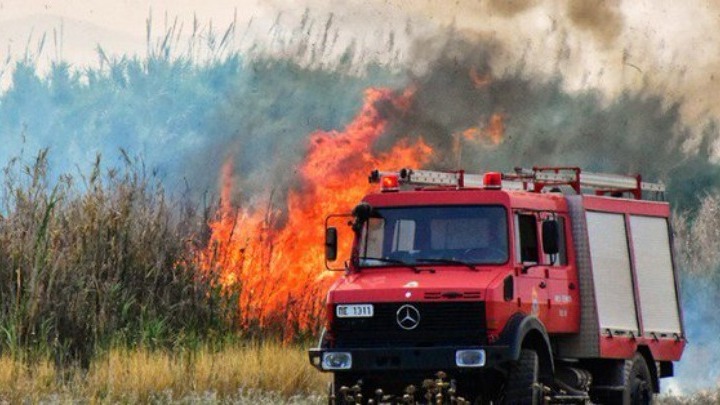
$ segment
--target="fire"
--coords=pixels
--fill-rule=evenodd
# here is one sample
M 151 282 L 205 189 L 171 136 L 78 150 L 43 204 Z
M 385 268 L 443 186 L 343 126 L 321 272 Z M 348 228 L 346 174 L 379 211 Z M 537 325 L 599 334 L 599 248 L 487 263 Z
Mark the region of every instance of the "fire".
M 453 143 L 452 147 L 456 165 L 461 168 L 462 157 L 463 141 L 492 147 L 500 144 L 504 138 L 505 126 L 505 114 L 499 113 L 493 113 L 486 122 L 476 126 L 468 128 L 458 133 L 454 134 Z
M 497 145 L 503 140 L 505 126 L 504 123 L 504 115 L 500 113 L 494 113 L 490 118 L 487 123 L 483 128 L 479 127 L 472 127 L 464 130 L 461 134 L 464 139 L 470 141 L 479 141 L 486 140 L 493 145 Z
M 360 199 L 375 187 L 367 182 L 367 176 L 373 168 L 389 169 L 407 167 L 420 167 L 429 161 L 432 149 L 421 140 L 411 143 L 405 140 L 398 141 L 389 151 L 377 153 L 372 150 L 375 141 L 383 135 L 387 124 L 377 109 L 378 102 L 390 102 L 397 109 L 408 108 L 412 95 L 411 90 L 399 96 L 386 89 L 369 89 L 366 93 L 364 106 L 356 117 L 343 131 L 317 132 L 310 135 L 306 157 L 297 170 L 297 187 L 290 191 L 285 205 L 280 209 L 258 209 L 257 205 L 232 209 L 230 202 L 233 168 L 229 162 L 224 165 L 221 174 L 222 184 L 222 202 L 216 219 L 209 224 L 211 231 L 210 243 L 198 256 L 203 269 L 219 272 L 221 284 L 228 289 L 235 288 L 239 291 L 238 304 L 243 328 L 260 327 L 277 327 L 287 334 L 314 330 L 320 326 L 325 291 L 335 277 L 335 273 L 325 271 L 324 256 L 324 221 L 327 215 L 335 213 L 348 213 Z M 281 225 L 278 220 L 284 212 L 288 219 Z
M 488 137 L 493 145 L 497 145 L 502 141 L 504 134 L 505 126 L 504 122 L 505 118 L 504 114 L 496 113 L 491 116 L 486 131 Z
M 474 85 L 476 89 L 480 89 L 486 86 L 491 83 L 492 79 L 489 73 L 482 75 L 479 74 L 476 68 L 471 68 L 469 71 L 470 78 Z

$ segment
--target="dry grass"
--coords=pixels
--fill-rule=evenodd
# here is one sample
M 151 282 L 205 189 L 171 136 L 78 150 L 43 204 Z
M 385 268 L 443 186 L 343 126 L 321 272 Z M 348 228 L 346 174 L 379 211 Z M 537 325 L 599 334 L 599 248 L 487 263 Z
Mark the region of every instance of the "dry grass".
M 720 403 L 720 389 L 714 391 L 708 390 L 696 392 L 685 396 L 676 396 L 672 394 L 662 395 L 657 398 L 656 403 L 658 405 L 715 405 Z
M 184 400 L 206 402 L 226 401 L 233 402 L 250 402 L 254 399 L 314 403 L 321 399 L 328 382 L 328 375 L 319 373 L 309 365 L 305 349 L 295 346 L 286 346 L 275 343 L 232 344 L 218 351 L 206 346 L 195 351 L 182 351 L 175 353 L 159 350 L 134 349 L 114 349 L 98 357 L 86 372 L 76 368 L 59 373 L 51 362 L 42 361 L 29 366 L 6 356 L 0 358 L 0 403 L 7 401 L 11 403 L 51 401 L 116 402 L 171 402 Z
M 676 243 L 676 250 L 679 254 L 680 263 L 685 271 L 691 275 L 711 277 L 717 274 L 717 269 L 720 264 L 720 193 L 714 192 L 701 197 L 699 206 L 695 212 L 679 214 L 675 218 L 674 228 L 677 234 Z
M 78 362 L 87 368 L 98 347 L 112 347 L 112 342 L 154 347 L 183 345 L 185 340 L 196 341 L 210 335 L 221 335 L 232 330 L 237 312 L 233 296 L 220 290 L 213 275 L 194 266 L 191 246 L 202 229 L 202 217 L 170 202 L 157 178 L 147 172 L 142 162 L 125 156 L 125 163 L 118 168 L 102 169 L 99 155 L 90 174 L 76 177 L 65 175 L 54 181 L 49 174 L 47 151 L 43 149 L 33 162 L 13 161 L 2 173 L 4 180 L 0 185 L 0 211 L 5 215 L 0 221 L 0 354 L 10 354 L 16 359 L 34 351 L 42 357 L 52 356 L 58 365 Z

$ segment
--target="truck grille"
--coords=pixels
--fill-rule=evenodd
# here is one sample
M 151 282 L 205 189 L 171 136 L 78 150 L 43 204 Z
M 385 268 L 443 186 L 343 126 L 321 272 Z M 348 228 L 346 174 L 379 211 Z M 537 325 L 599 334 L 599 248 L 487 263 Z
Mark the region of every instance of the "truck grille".
M 403 302 L 401 303 L 374 303 L 374 316 L 370 318 L 335 318 L 333 326 L 336 340 L 336 347 L 370 348 L 385 347 L 424 347 L 486 344 L 485 302 L 435 302 L 411 303 Z M 420 312 L 420 321 L 416 328 L 409 330 L 403 329 L 397 322 L 398 309 L 407 304 L 414 306 Z

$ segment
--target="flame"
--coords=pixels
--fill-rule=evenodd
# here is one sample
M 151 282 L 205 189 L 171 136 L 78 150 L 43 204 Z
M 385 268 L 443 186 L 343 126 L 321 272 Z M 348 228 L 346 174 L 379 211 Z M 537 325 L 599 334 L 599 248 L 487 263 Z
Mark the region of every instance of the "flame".
M 491 116 L 486 129 L 487 137 L 491 141 L 493 145 L 498 145 L 502 140 L 504 135 L 505 127 L 504 121 L 505 119 L 505 115 L 500 113 L 496 113 Z
M 505 129 L 505 114 L 499 113 L 493 113 L 490 117 L 488 121 L 477 126 L 471 127 L 455 134 L 453 140 L 452 148 L 455 159 L 455 163 L 458 167 L 462 167 L 462 151 L 463 141 L 482 144 L 486 146 L 497 146 L 503 141 Z
M 487 123 L 484 127 L 472 127 L 462 131 L 461 136 L 468 141 L 474 141 L 476 142 L 486 140 L 493 145 L 498 145 L 503 141 L 505 127 L 504 122 L 505 117 L 504 114 L 498 113 L 493 113 Z
M 469 71 L 469 76 L 474 85 L 476 89 L 480 89 L 488 85 L 492 80 L 491 75 L 488 73 L 481 75 L 478 73 L 477 69 L 473 67 Z
M 324 256 L 324 220 L 329 214 L 350 212 L 363 196 L 376 187 L 368 183 L 367 176 L 372 169 L 379 168 L 386 170 L 407 167 L 420 167 L 429 161 L 432 149 L 421 139 L 413 143 L 401 139 L 387 152 L 376 152 L 372 150 L 374 142 L 383 135 L 387 124 L 376 107 L 381 102 L 391 102 L 395 108 L 402 110 L 410 105 L 413 92 L 409 90 L 399 96 L 386 89 L 370 89 L 366 92 L 364 105 L 359 113 L 343 131 L 319 131 L 310 135 L 306 157 L 297 170 L 297 186 L 290 191 L 283 207 L 276 208 L 269 202 L 262 209 L 258 203 L 233 209 L 230 203 L 233 169 L 232 162 L 226 162 L 221 171 L 221 204 L 215 220 L 210 223 L 211 235 L 209 245 L 198 254 L 199 262 L 205 270 L 218 272 L 220 282 L 227 289 L 235 288 L 239 291 L 238 302 L 242 328 L 278 328 L 287 335 L 316 330 L 322 322 L 321 317 L 326 290 L 335 277 L 335 273 L 325 271 Z M 272 202 L 272 194 L 269 190 L 268 201 Z

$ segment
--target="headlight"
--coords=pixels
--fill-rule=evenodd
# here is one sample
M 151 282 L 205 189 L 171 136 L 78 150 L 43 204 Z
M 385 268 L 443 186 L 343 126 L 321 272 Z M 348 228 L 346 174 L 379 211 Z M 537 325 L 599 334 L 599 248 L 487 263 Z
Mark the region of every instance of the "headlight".
M 484 367 L 486 359 L 485 355 L 485 351 L 481 349 L 473 349 L 471 350 L 460 350 L 456 351 L 456 365 L 459 367 Z
M 323 369 L 328 370 L 349 370 L 352 366 L 352 357 L 351 353 L 347 352 L 327 352 L 323 354 L 323 359 L 322 363 Z

